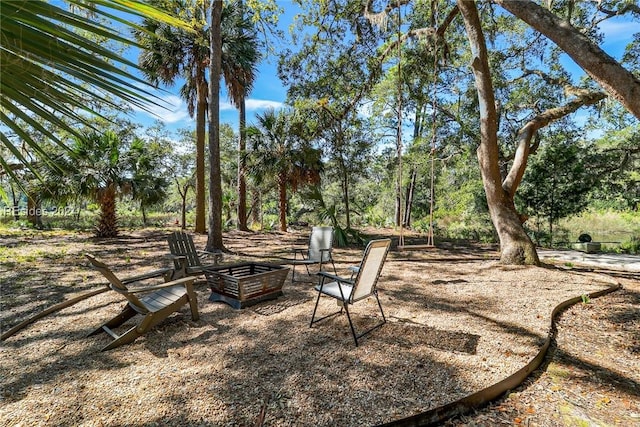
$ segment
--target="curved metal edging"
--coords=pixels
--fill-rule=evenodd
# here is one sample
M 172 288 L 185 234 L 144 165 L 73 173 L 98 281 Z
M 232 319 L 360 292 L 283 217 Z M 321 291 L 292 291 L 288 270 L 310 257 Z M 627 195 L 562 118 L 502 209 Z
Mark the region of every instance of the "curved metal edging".
M 555 333 L 555 323 L 556 317 L 559 313 L 575 303 L 582 301 L 582 296 L 569 299 L 557 305 L 552 311 L 549 332 L 545 342 L 536 356 L 522 368 L 508 377 L 484 389 L 455 401 L 409 417 L 379 425 L 378 427 L 399 427 L 428 426 L 437 425 L 448 419 L 465 414 L 497 398 L 506 392 L 515 388 L 524 382 L 526 378 L 542 364 Z M 588 294 L 589 298 L 596 298 L 620 289 L 622 285 L 618 284 L 609 288 Z
M 28 325 L 49 314 L 70 306 L 90 297 L 94 296 L 107 291 L 110 288 L 106 287 L 100 289 L 94 290 L 62 302 L 50 307 L 23 321 L 16 325 L 0 336 L 0 340 L 4 341 L 8 338 Z

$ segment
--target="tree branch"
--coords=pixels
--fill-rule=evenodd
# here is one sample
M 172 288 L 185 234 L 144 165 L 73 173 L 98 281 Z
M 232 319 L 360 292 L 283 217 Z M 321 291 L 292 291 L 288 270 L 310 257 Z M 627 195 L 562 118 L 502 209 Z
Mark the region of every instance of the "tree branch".
M 640 119 L 640 80 L 609 55 L 572 25 L 536 3 L 529 0 L 514 1 L 506 0 L 492 0 L 497 4 L 541 33 L 551 40 L 574 60 L 584 71 L 608 92 L 613 98 L 617 100 L 630 112 Z
M 531 149 L 531 141 L 538 130 L 546 126 L 550 123 L 574 112 L 582 106 L 592 105 L 600 101 L 606 97 L 606 93 L 583 90 L 577 92 L 577 96 L 566 104 L 562 106 L 549 109 L 536 116 L 522 127 L 518 134 L 518 146 L 515 153 L 513 163 L 509 172 L 503 182 L 502 186 L 505 191 L 513 197 L 521 181 L 525 171 L 529 154 Z

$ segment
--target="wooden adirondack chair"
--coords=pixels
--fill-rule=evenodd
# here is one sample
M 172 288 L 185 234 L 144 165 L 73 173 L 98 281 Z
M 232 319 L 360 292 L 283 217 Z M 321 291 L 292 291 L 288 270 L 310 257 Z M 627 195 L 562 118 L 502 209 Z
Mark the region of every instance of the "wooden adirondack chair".
M 202 274 L 204 269 L 213 266 L 217 266 L 222 259 L 222 252 L 215 252 L 217 253 L 196 250 L 192 237 L 184 231 L 177 231 L 170 234 L 167 239 L 169 247 L 171 253 L 170 257 L 174 261 L 175 271 L 174 278 L 190 276 L 196 276 Z M 203 265 L 202 259 L 202 258 L 209 257 L 213 259 L 212 264 Z
M 192 318 L 195 322 L 200 319 L 197 306 L 197 298 L 193 287 L 194 277 L 188 277 L 170 281 L 160 285 L 131 290 L 113 273 L 107 265 L 97 260 L 90 255 L 85 254 L 95 269 L 101 272 L 107 279 L 111 289 L 123 295 L 129 301 L 119 314 L 89 334 L 89 336 L 104 332 L 112 337 L 113 341 L 100 350 L 103 351 L 108 350 L 132 342 L 187 303 L 190 305 Z M 143 316 L 140 322 L 119 335 L 113 330 L 139 313 Z M 148 274 L 137 278 L 144 279 L 152 277 L 158 277 L 158 274 Z M 166 273 L 167 270 L 159 270 L 159 273 Z M 147 293 L 139 297 L 138 293 Z M 131 283 L 130 278 L 126 283 Z
M 352 271 L 356 279 L 346 279 L 322 271 L 318 273 L 320 282 L 314 287 L 318 292 L 316 303 L 312 316 L 310 327 L 315 323 L 332 316 L 342 313 L 343 309 L 346 313 L 350 327 L 356 346 L 358 346 L 358 339 L 386 323 L 386 319 L 378 295 L 376 286 L 389 250 L 391 239 L 371 240 L 366 248 L 361 262 L 356 271 Z M 356 302 L 364 300 L 372 296 L 375 297 L 383 320 L 364 332 L 357 334 L 348 307 Z M 339 311 L 327 315 L 319 319 L 315 319 L 319 301 L 322 295 L 336 299 L 341 307 Z

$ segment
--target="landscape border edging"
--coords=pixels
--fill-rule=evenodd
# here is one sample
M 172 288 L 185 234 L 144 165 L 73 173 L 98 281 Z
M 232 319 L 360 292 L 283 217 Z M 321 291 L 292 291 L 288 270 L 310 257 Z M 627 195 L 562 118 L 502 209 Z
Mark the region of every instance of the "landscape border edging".
M 527 377 L 541 365 L 545 358 L 556 331 L 556 316 L 567 308 L 583 300 L 583 295 L 563 301 L 552 310 L 549 331 L 546 339 L 536 356 L 523 367 L 508 377 L 486 388 L 457 400 L 421 413 L 401 419 L 378 425 L 377 427 L 406 427 L 429 426 L 437 425 L 448 419 L 468 413 L 473 409 L 477 409 L 522 384 Z M 617 291 L 623 286 L 619 283 L 606 289 L 586 294 L 590 299 L 599 297 Z

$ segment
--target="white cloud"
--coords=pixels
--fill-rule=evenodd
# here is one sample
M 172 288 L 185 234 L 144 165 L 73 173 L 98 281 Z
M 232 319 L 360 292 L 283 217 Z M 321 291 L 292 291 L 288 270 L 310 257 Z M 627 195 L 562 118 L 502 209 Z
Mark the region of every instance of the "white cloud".
M 161 99 L 157 102 L 162 105 L 148 105 L 146 111 L 139 107 L 133 107 L 134 110 L 155 120 L 158 119 L 167 124 L 171 124 L 193 120 L 189 116 L 185 102 L 179 96 L 173 95 L 164 95 L 158 97 Z M 252 99 L 246 99 L 246 109 L 248 112 L 259 111 L 270 108 L 279 109 L 285 105 L 281 102 L 268 100 Z M 220 105 L 220 111 L 225 112 L 238 111 L 230 102 L 221 100 Z
M 245 106 L 247 111 L 251 111 L 264 110 L 270 108 L 278 109 L 283 107 L 285 105 L 281 102 L 268 100 L 264 100 L 248 98 L 245 102 Z M 235 111 L 237 108 L 229 102 L 225 101 L 220 101 L 220 111 Z
M 236 107 L 234 106 L 230 103 L 226 101 L 220 101 L 219 107 L 220 109 L 220 111 L 229 111 L 236 110 Z
M 249 111 L 258 110 L 262 110 L 270 108 L 278 109 L 283 107 L 284 105 L 282 102 L 266 100 L 254 99 L 247 99 L 246 104 L 246 109 Z
M 158 119 L 166 123 L 176 123 L 190 119 L 186 105 L 182 99 L 175 95 L 163 95 L 165 96 L 160 96 L 159 105 L 148 105 L 145 110 L 139 107 L 133 107 L 135 111 L 137 111 L 147 115 L 155 119 Z

